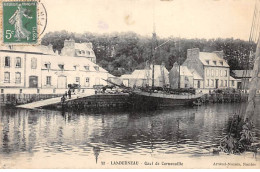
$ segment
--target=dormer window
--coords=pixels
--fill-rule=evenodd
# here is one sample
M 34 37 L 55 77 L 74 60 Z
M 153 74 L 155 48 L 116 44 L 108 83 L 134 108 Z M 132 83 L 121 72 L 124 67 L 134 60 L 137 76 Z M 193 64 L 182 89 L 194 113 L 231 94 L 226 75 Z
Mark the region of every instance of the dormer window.
M 51 63 L 49 62 L 47 63 L 44 64 L 44 65 L 46 69 L 50 69 L 51 67 Z
M 99 67 L 97 66 L 94 67 L 96 71 L 99 71 Z
M 216 61 L 213 61 L 214 65 L 216 65 Z
M 209 60 L 206 60 L 206 63 L 209 64 Z
M 79 65 L 75 65 L 73 66 L 75 71 L 76 70 L 79 68 Z
M 61 70 L 64 70 L 64 64 L 60 64 L 58 65 Z
M 86 55 L 90 55 L 90 51 L 85 52 L 88 54 Z
M 89 66 L 84 66 L 85 68 L 85 70 L 89 71 Z
M 83 50 L 80 52 L 83 54 L 85 54 L 85 51 Z
M 220 63 L 223 67 L 223 61 L 220 61 Z

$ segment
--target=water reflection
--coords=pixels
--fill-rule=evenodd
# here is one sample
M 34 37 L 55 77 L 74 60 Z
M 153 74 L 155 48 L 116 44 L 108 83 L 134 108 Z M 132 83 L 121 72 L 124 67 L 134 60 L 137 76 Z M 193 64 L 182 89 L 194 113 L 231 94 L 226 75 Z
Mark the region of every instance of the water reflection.
M 218 104 L 189 108 L 178 108 L 171 110 L 164 110 L 145 113 L 99 113 L 95 114 L 86 112 L 85 113 L 62 112 L 46 110 L 30 110 L 1 108 L 0 113 L 0 155 L 6 158 L 14 156 L 18 153 L 33 157 L 37 153 L 42 155 L 42 157 L 47 157 L 58 154 L 67 155 L 75 154 L 79 156 L 90 156 L 97 163 L 99 158 L 102 154 L 109 153 L 114 156 L 123 157 L 128 157 L 129 154 L 146 155 L 179 154 L 197 155 L 202 154 L 210 154 L 209 149 L 217 146 L 220 139 L 227 131 L 225 130 L 229 117 L 242 105 L 238 104 Z M 259 118 L 255 117 L 257 132 L 260 128 L 260 123 Z M 256 135 L 259 142 L 259 131 Z M 258 108 L 258 115 L 260 111 Z

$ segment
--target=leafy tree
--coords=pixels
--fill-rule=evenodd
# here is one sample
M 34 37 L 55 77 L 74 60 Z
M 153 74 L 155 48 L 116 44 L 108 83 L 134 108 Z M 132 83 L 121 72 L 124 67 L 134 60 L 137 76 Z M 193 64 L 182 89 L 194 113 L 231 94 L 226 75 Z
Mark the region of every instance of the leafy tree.
M 152 61 L 152 37 L 144 37 L 132 32 L 104 34 L 98 34 L 87 32 L 83 34 L 71 33 L 64 31 L 48 32 L 42 39 L 41 44 L 45 45 L 52 44 L 54 51 L 58 51 L 60 52 L 64 45 L 64 40 L 72 38 L 77 42 L 92 42 L 94 51 L 97 59 L 97 63 L 111 73 L 117 75 L 121 75 L 125 73 L 130 73 L 137 68 L 141 69 L 145 67 L 147 61 Z M 157 38 L 156 46 L 168 41 L 167 43 L 154 51 L 154 60 L 155 64 L 160 64 L 164 62 L 167 69 L 170 70 L 175 62 L 182 63 L 184 62 L 187 56 L 187 49 L 194 48 L 198 48 L 202 51 L 208 52 L 224 50 L 224 58 L 230 66 L 230 70 L 241 69 L 251 69 L 254 55 L 249 57 L 250 51 L 251 50 L 255 52 L 256 45 L 247 41 L 232 38 L 224 39 L 189 39 L 168 37 L 170 38 Z

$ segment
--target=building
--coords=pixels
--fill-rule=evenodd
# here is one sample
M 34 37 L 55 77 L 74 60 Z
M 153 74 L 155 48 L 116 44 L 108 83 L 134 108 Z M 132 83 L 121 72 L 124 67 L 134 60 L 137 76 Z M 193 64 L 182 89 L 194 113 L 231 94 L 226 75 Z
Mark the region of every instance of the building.
M 252 75 L 252 70 L 232 70 L 232 73 L 231 74 L 233 78 L 238 80 L 237 87 L 239 89 L 248 89 L 249 87 L 249 82 L 251 81 Z
M 86 58 L 95 63 L 96 63 L 96 57 L 94 52 L 93 49 L 92 43 L 88 42 L 89 43 L 74 43 L 76 42 L 72 39 L 68 40 L 65 40 L 64 42 L 64 46 L 62 50 L 61 51 L 61 55 L 63 56 L 78 57 L 82 57 Z
M 241 79 L 236 79 L 231 76 L 230 75 L 230 80 L 229 87 L 232 88 L 236 89 L 240 89 L 240 86 L 238 85 L 241 85 Z
M 53 52 L 52 46 L 4 46 L 0 47 L 0 85 L 1 93 L 7 94 L 10 93 L 26 93 L 30 94 L 37 93 L 49 94 L 54 93 L 61 93 L 68 89 L 68 84 L 75 84 L 79 85 L 82 91 L 91 88 L 96 85 L 107 85 L 106 81 L 110 75 L 106 70 L 94 63 L 96 58 L 92 49 L 90 52 L 90 47 L 83 50 L 89 50 L 91 55 L 89 56 L 84 55 L 80 56 L 77 51 L 86 48 L 86 45 L 91 45 L 86 43 L 79 44 L 75 43 L 76 47 L 75 52 L 76 52 L 75 56 L 64 56 L 65 49 L 68 52 L 66 48 L 62 50 L 62 55 Z M 69 42 L 73 42 L 71 39 Z
M 244 89 L 248 90 L 249 89 L 249 85 L 252 77 L 253 75 L 253 70 L 232 70 L 232 76 L 237 82 L 237 89 Z M 260 85 L 260 76 L 258 76 L 258 80 L 259 84 L 257 85 Z
M 193 87 L 194 78 L 193 75 L 187 67 L 188 66 L 180 66 L 176 63 L 175 63 L 169 73 L 169 77 L 170 87 L 174 89 L 180 88 L 188 88 Z M 179 83 L 179 79 L 180 77 L 180 81 Z
M 230 75 L 230 70 L 229 66 L 225 60 L 223 58 L 223 51 L 205 52 L 200 52 L 199 48 L 194 48 L 192 49 L 188 49 L 187 52 L 187 58 L 183 64 L 182 65 L 187 67 L 190 71 L 195 71 L 199 78 L 201 77 L 203 80 L 199 79 L 194 82 L 198 82 L 193 85 L 196 85 L 204 89 L 210 90 L 212 89 L 223 88 L 227 88 L 229 87 Z
M 148 86 L 146 85 L 152 86 L 152 64 L 148 69 L 144 69 L 140 70 L 136 69 L 132 74 L 127 74 L 123 75 L 120 77 L 123 84 L 128 87 L 132 87 L 137 86 L 141 87 Z M 157 87 L 162 87 L 168 85 L 169 85 L 169 73 L 168 71 L 163 64 L 161 65 L 154 65 L 154 86 Z

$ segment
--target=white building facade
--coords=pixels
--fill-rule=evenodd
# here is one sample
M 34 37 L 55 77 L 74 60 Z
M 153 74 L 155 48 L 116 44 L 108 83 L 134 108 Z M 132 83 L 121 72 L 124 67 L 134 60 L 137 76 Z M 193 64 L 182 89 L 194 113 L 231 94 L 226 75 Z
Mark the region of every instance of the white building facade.
M 196 81 L 195 79 L 194 81 L 199 83 L 194 84 L 198 88 L 208 89 L 208 90 L 221 88 L 229 88 L 230 86 L 230 70 L 229 66 L 225 60 L 223 58 L 223 51 L 207 52 L 201 52 L 198 48 L 194 48 L 192 49 L 188 49 L 187 52 L 187 58 L 183 64 L 185 66 L 191 71 L 195 71 L 196 75 L 196 76 L 200 76 L 197 78 L 202 78 Z
M 2 94 L 39 93 L 45 94 L 60 93 L 64 93 L 64 91 L 68 89 L 68 84 L 75 84 L 80 85 L 81 90 L 93 88 L 96 85 L 107 85 L 107 79 L 110 74 L 105 70 L 93 62 L 97 58 L 90 56 L 92 57 L 76 56 L 68 56 L 55 54 L 50 46 L 46 47 L 36 46 L 37 47 L 18 46 L 20 47 L 9 46 L 5 47 L 1 47 L 0 52 L 0 89 Z

